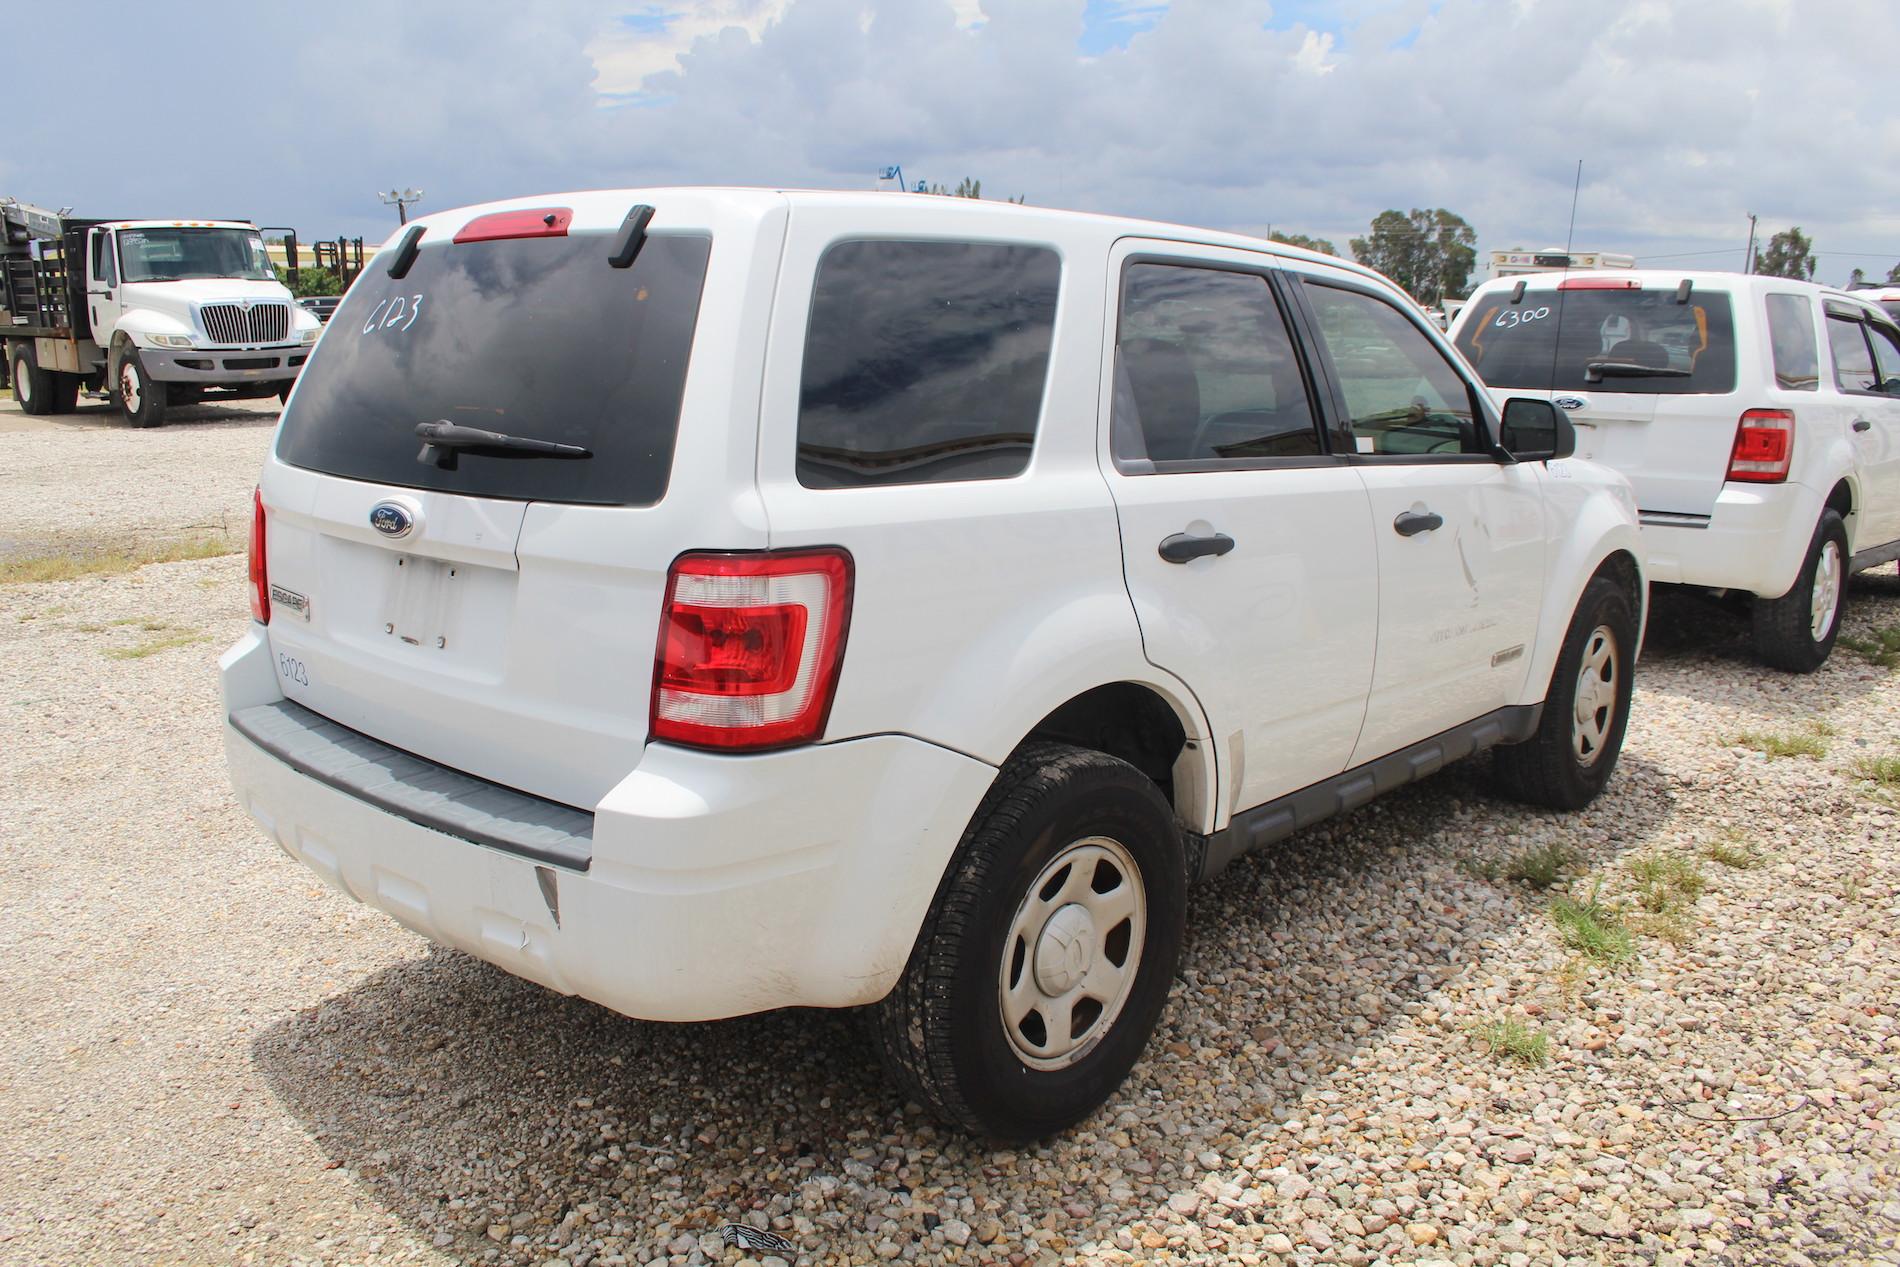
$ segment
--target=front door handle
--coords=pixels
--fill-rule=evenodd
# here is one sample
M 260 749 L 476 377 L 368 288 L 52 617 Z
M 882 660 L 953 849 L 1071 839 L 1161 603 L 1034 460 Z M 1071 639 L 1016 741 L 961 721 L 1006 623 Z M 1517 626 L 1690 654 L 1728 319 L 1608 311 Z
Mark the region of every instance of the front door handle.
M 1443 525 L 1443 518 L 1438 513 L 1405 511 L 1400 513 L 1393 521 L 1393 527 L 1400 535 L 1408 537 L 1439 528 Z
M 1856 432 L 1865 432 L 1871 429 L 1871 422 L 1863 418 L 1861 419 L 1855 419 L 1852 424 L 1852 430 Z
M 1184 564 L 1198 557 L 1225 555 L 1235 547 L 1234 539 L 1224 534 L 1216 533 L 1206 536 L 1193 536 L 1183 533 L 1176 533 L 1164 539 L 1158 546 L 1158 552 L 1161 558 L 1171 563 Z

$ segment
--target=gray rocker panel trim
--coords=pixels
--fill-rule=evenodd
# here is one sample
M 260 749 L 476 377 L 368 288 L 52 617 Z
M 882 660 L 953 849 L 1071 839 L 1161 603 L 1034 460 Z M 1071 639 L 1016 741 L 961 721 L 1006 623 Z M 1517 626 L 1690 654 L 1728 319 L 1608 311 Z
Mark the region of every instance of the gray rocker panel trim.
M 593 814 L 488 782 L 389 746 L 286 700 L 239 710 L 229 717 L 233 727 L 258 747 L 299 772 L 383 810 L 443 834 L 552 865 L 585 872 L 591 863 Z
M 1883 545 L 1872 547 L 1856 552 L 1850 560 L 1849 569 L 1853 572 L 1859 572 L 1900 558 L 1900 539 Z
M 1540 704 L 1503 708 L 1295 792 L 1234 815 L 1228 827 L 1206 838 L 1197 879 L 1212 878 L 1239 856 L 1264 847 L 1322 821 L 1357 808 L 1391 790 L 1437 772 L 1443 766 L 1495 745 L 1526 741 L 1536 732 L 1544 706 Z

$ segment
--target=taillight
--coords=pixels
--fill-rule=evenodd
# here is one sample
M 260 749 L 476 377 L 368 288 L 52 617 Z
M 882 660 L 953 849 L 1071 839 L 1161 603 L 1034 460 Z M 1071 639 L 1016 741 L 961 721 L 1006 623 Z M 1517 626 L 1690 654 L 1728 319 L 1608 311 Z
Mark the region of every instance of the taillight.
M 722 750 L 759 750 L 815 741 L 822 734 L 835 690 L 850 613 L 853 568 L 849 554 L 839 548 L 742 554 L 698 553 L 680 556 L 670 570 L 657 647 L 650 733 L 654 739 Z
M 1609 277 L 1572 276 L 1566 278 L 1559 283 L 1558 289 L 1568 291 L 1597 290 L 1642 290 L 1641 280 L 1627 278 Z
M 270 618 L 270 603 L 266 556 L 266 518 L 260 490 L 254 488 L 253 509 L 248 547 L 248 569 L 251 588 L 250 602 L 253 619 L 268 625 Z
M 1731 481 L 1773 483 L 1785 481 L 1790 470 L 1793 447 L 1794 416 L 1792 411 L 1775 409 L 1751 409 L 1744 412 L 1739 421 L 1726 478 Z

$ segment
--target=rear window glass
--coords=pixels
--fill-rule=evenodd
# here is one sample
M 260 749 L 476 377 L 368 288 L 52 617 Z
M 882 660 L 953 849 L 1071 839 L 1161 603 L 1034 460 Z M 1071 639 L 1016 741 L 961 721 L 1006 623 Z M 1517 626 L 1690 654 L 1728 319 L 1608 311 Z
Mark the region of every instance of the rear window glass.
M 405 278 L 391 279 L 381 260 L 357 281 L 327 326 L 284 419 L 277 454 L 287 463 L 347 478 L 494 498 L 648 506 L 663 498 L 670 474 L 687 366 L 711 244 L 704 235 L 653 235 L 629 270 L 611 268 L 606 234 L 576 236 L 424 245 Z M 440 420 L 488 431 L 587 448 L 591 458 L 525 457 L 461 449 L 453 471 L 420 461 L 416 424 Z
M 1456 342 L 1489 386 L 1538 390 L 1580 390 L 1651 394 L 1724 394 L 1736 390 L 1736 357 L 1730 296 L 1722 292 L 1696 290 L 1681 304 L 1673 287 L 1666 290 L 1601 289 L 1527 290 L 1520 303 L 1511 304 L 1508 291 L 1492 292 L 1472 302 L 1470 318 L 1460 329 Z
M 1806 296 L 1787 294 L 1769 294 L 1765 299 L 1776 380 L 1781 388 L 1793 390 L 1814 390 L 1818 388 L 1819 366 L 1811 303 Z
M 803 365 L 798 430 L 797 476 L 803 486 L 824 488 L 1008 478 L 1027 468 L 1042 405 L 1060 274 L 1059 257 L 1049 248 L 1006 244 L 877 240 L 840 242 L 827 250 L 818 267 Z

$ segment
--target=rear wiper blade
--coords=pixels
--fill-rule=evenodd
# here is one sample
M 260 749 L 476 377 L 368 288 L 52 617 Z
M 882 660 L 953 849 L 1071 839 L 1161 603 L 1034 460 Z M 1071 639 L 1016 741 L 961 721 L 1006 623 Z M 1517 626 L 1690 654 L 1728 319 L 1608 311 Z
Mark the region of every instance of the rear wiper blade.
M 416 435 L 424 441 L 417 460 L 444 470 L 457 470 L 459 453 L 466 450 L 490 456 L 507 457 L 545 457 L 563 459 L 587 459 L 593 456 L 592 451 L 583 447 L 461 426 L 445 419 L 416 424 Z
M 1601 382 L 1604 377 L 1692 377 L 1692 371 L 1678 368 L 1649 366 L 1628 362 L 1592 361 L 1585 364 L 1585 382 Z

